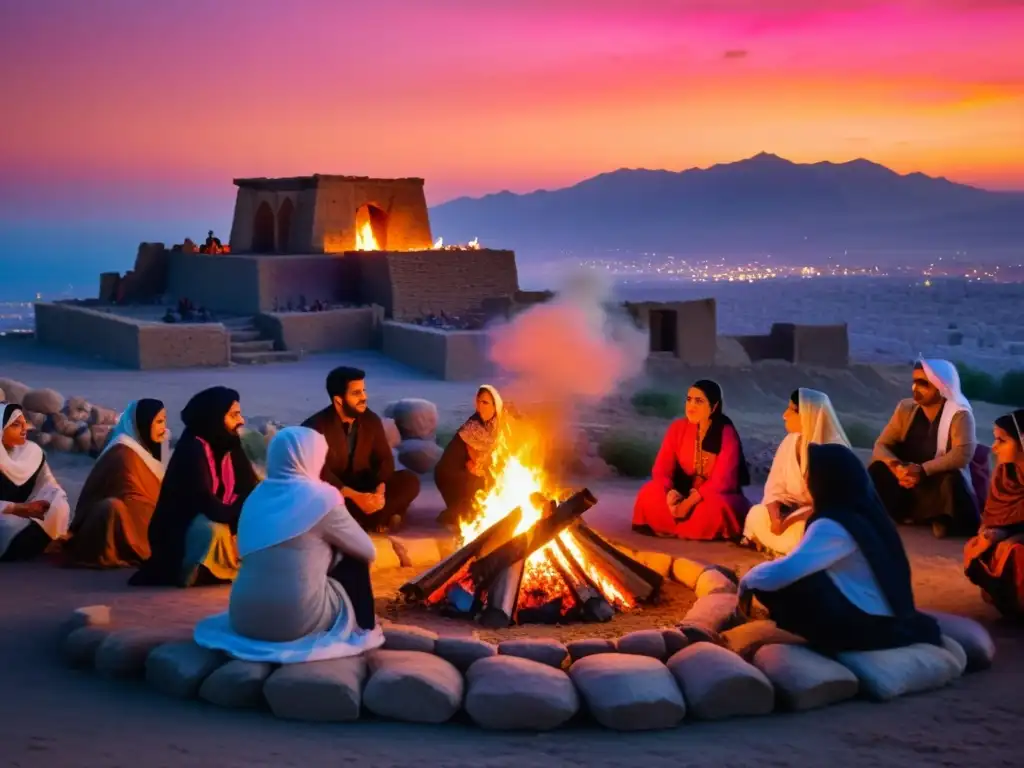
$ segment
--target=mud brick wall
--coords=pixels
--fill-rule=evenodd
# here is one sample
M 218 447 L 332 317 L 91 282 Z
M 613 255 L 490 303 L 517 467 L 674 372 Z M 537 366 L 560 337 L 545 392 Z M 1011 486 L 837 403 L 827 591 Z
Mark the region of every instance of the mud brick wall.
M 735 337 L 744 348 L 752 362 L 763 360 L 783 360 L 795 364 L 822 367 L 847 367 L 849 363 L 849 343 L 848 328 L 846 324 L 830 325 L 806 325 L 787 323 L 774 323 L 768 335 L 748 335 Z
M 627 302 L 625 306 L 639 326 L 651 331 L 651 311 L 675 312 L 675 349 L 671 351 L 659 352 L 658 356 L 668 356 L 673 357 L 684 363 L 694 365 L 714 365 L 717 349 L 717 305 L 714 298 L 697 300 L 682 302 Z
M 174 324 L 146 323 L 83 307 L 59 303 L 38 303 L 35 308 L 36 339 L 39 344 L 58 348 L 132 369 L 161 369 L 228 365 L 230 356 L 230 340 L 226 330 L 221 324 Z
M 308 255 L 300 256 L 253 256 L 193 254 L 173 252 L 170 259 L 169 280 L 169 295 L 173 301 L 187 295 L 196 306 L 203 306 L 215 312 L 240 315 L 252 315 L 273 310 L 275 298 L 283 307 L 290 299 L 297 305 L 302 295 L 310 303 L 319 300 L 331 303 L 353 303 L 358 297 L 358 263 L 343 256 Z
M 451 316 L 479 310 L 485 299 L 512 297 L 518 290 L 518 276 L 514 252 L 507 250 L 478 249 L 457 251 L 433 250 L 402 252 L 361 252 L 357 254 L 361 267 L 362 304 L 376 303 L 383 306 L 388 317 L 401 321 L 413 320 L 428 315 L 443 312 Z
M 383 324 L 382 352 L 387 356 L 410 367 L 447 381 L 478 381 L 494 373 L 488 356 L 489 338 L 485 331 L 447 331 L 386 320 Z
M 379 307 L 361 307 L 330 310 L 320 312 L 264 313 L 256 316 L 255 325 L 275 342 L 275 349 L 306 352 L 322 352 L 377 348 L 380 344 L 380 325 L 383 319 L 383 310 Z

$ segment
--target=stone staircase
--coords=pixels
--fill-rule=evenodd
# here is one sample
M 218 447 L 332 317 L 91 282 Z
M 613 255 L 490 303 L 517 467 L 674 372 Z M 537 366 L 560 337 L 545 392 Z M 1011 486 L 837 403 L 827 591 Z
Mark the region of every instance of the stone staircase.
M 231 354 L 231 363 L 237 365 L 248 365 L 299 361 L 300 353 L 292 351 L 274 350 L 274 339 L 266 338 L 261 331 L 256 328 L 251 317 L 229 319 L 222 321 L 230 334 Z

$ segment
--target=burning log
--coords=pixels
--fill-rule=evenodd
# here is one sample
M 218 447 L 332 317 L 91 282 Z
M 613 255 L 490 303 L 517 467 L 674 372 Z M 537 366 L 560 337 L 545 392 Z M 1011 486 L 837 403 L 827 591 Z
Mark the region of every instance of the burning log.
M 501 628 L 509 626 L 513 622 L 525 565 L 525 561 L 519 561 L 500 573 L 495 579 L 487 593 L 487 605 L 479 617 L 480 624 L 488 628 Z
M 399 591 L 406 597 L 407 601 L 424 601 L 458 574 L 474 558 L 485 557 L 507 541 L 513 534 L 520 522 L 522 514 L 521 509 L 516 508 L 475 539 L 415 579 L 402 586 Z
M 572 529 L 576 541 L 583 549 L 586 555 L 600 561 L 614 573 L 618 581 L 622 585 L 640 601 L 647 601 L 658 596 L 664 577 L 641 563 L 634 560 L 618 550 L 586 525 L 585 521 L 577 520 Z
M 599 588 L 586 573 L 573 554 L 565 545 L 560 537 L 555 539 L 550 559 L 571 591 L 585 619 L 601 622 L 610 621 L 614 616 L 615 612 L 611 605 L 603 596 Z
M 556 507 L 551 515 L 540 520 L 527 531 L 506 542 L 489 554 L 473 562 L 470 567 L 470 576 L 477 589 L 488 588 L 500 572 L 521 561 L 553 539 L 558 533 L 594 505 L 598 501 L 588 489 L 583 489 Z

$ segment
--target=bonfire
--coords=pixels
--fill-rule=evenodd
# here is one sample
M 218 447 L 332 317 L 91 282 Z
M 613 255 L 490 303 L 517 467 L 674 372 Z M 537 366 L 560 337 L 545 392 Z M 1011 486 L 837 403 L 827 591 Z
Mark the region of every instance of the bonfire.
M 658 596 L 663 577 L 616 549 L 586 525 L 581 516 L 598 501 L 587 488 L 575 492 L 560 485 L 545 465 L 547 441 L 544 430 L 524 419 L 509 419 L 504 422 L 491 455 L 488 476 L 494 480 L 475 497 L 472 519 L 460 525 L 460 546 L 454 554 L 400 589 L 407 599 L 441 609 L 448 614 L 475 617 L 488 627 L 500 627 L 513 623 L 585 621 L 606 621 Z

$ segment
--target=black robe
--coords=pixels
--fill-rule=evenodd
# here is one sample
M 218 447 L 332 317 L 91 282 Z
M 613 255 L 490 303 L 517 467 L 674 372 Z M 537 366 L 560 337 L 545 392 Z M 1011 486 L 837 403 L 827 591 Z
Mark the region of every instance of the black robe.
M 236 530 L 243 503 L 258 483 L 258 479 L 240 444 L 229 449 L 235 476 L 235 500 L 230 504 L 223 503 L 224 485 L 218 476 L 218 493 L 213 493 L 213 480 L 206 451 L 201 441 L 186 428 L 169 462 L 148 532 L 151 555 L 129 582 L 134 585 L 170 586 L 178 583 L 185 553 L 186 533 L 196 516 L 202 514 L 212 521 L 225 524 Z M 223 454 L 214 453 L 218 473 Z

